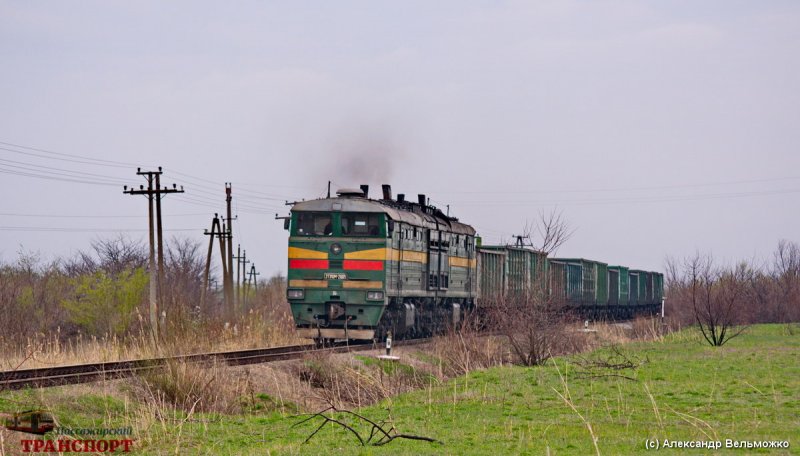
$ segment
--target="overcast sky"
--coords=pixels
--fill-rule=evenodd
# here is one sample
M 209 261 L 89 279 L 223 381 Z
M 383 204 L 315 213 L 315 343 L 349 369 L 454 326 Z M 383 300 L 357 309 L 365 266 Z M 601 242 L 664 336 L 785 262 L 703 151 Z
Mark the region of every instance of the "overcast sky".
M 329 178 L 337 188 L 369 183 L 375 196 L 382 182 L 410 196 L 423 193 L 480 232 L 486 244 L 509 238 L 540 213 L 557 207 L 576 232 L 558 256 L 578 256 L 645 269 L 662 270 L 665 256 L 685 257 L 699 249 L 725 260 L 769 257 L 780 239 L 800 240 L 800 1 L 671 1 L 503 2 L 214 2 L 0 1 L 0 218 L 0 261 L 15 261 L 19 250 L 40 252 L 44 258 L 72 255 L 95 239 L 123 230 L 136 239 L 146 239 L 146 199 L 122 194 L 122 184 L 143 184 L 135 169 L 164 166 L 164 183 L 184 185 L 187 193 L 164 198 L 165 229 L 203 242 L 213 213 L 224 211 L 224 181 L 232 182 L 236 212 L 235 237 L 264 276 L 285 271 L 287 234 L 273 215 L 288 213 L 283 201 L 323 196 Z

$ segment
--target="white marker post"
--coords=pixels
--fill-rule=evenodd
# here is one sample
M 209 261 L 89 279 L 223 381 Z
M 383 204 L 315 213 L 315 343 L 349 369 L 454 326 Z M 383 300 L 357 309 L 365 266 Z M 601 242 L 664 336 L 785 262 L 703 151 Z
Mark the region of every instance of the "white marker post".
M 388 332 L 386 340 L 386 354 L 377 356 L 378 359 L 393 361 L 399 360 L 399 357 L 391 355 L 391 351 L 392 341 L 391 332 Z

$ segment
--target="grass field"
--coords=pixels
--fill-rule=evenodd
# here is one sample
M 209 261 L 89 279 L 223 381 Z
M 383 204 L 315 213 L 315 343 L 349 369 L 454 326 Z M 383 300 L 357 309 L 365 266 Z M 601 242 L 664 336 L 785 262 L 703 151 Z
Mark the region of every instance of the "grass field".
M 538 367 L 499 367 L 473 373 L 441 383 L 431 376 L 428 388 L 400 395 L 358 412 L 376 421 L 389 419 L 398 432 L 430 437 L 442 442 L 434 443 L 398 439 L 382 447 L 360 446 L 356 438 L 344 428 L 327 425 L 306 444 L 302 443 L 321 422 L 317 419 L 298 426 L 297 408 L 292 406 L 277 407 L 278 400 L 256 391 L 251 396 L 247 413 L 230 415 L 176 412 L 164 407 L 145 406 L 117 394 L 84 387 L 0 394 L 0 411 L 9 411 L 29 403 L 49 405 L 65 426 L 82 427 L 134 426 L 137 453 L 142 454 L 508 454 L 645 454 L 645 441 L 723 441 L 721 450 L 660 449 L 658 454 L 800 454 L 800 331 L 790 332 L 785 325 L 756 325 L 721 348 L 708 347 L 693 330 L 670 334 L 659 341 L 631 343 L 586 354 L 558 358 Z M 790 449 L 750 450 L 724 449 L 725 439 L 740 441 L 789 441 Z M 2 446 L 11 455 L 21 434 L 4 431 Z M 346 415 L 338 415 L 366 438 L 371 430 Z M 408 372 L 408 368 L 384 369 L 387 375 Z M 636 368 L 611 368 L 611 364 L 636 365 Z M 427 353 L 418 357 L 436 363 Z M 360 359 L 368 365 L 376 361 Z

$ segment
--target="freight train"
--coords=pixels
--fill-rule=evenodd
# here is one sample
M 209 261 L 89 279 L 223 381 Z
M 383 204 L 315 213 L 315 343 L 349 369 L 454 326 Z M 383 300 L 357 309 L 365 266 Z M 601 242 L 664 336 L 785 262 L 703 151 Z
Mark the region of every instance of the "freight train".
M 517 299 L 521 302 L 537 303 L 543 299 L 562 303 L 565 308 L 593 318 L 622 318 L 645 313 L 658 313 L 663 295 L 663 274 L 578 258 L 548 258 L 546 254 L 523 246 L 484 246 L 472 227 L 428 204 L 425 195 L 418 195 L 417 202 L 406 200 L 404 193 L 393 198 L 390 186 L 384 185 L 381 199 L 369 199 L 369 186 L 363 185 L 358 189 L 341 189 L 336 196 L 294 203 L 284 225 L 289 230 L 287 296 L 299 336 L 320 341 L 340 339 L 361 340 L 381 339 L 390 331 L 397 338 L 437 333 L 446 326 L 458 323 L 468 311 L 485 308 L 504 299 Z

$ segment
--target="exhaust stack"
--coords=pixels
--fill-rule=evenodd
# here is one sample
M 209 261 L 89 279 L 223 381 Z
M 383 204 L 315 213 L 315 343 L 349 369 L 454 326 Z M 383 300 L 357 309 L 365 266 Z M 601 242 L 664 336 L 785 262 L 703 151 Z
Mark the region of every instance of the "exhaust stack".
M 359 186 L 361 187 L 360 188 L 363 192 L 365 198 L 368 198 L 369 186 L 370 185 L 363 184 Z
M 383 200 L 392 200 L 392 198 L 391 185 L 387 184 L 383 184 L 382 186 Z

